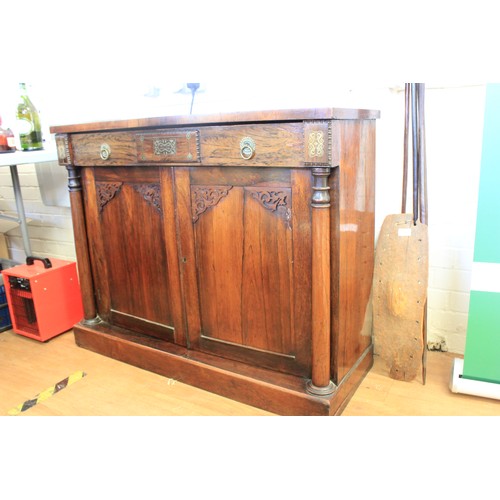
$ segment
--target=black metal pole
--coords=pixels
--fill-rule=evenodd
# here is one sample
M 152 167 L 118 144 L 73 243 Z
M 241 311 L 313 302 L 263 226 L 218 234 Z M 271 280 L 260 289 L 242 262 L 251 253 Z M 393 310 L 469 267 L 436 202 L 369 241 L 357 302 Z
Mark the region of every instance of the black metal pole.
M 419 177 L 418 181 L 419 199 L 419 209 L 420 221 L 424 224 L 428 224 L 427 190 L 426 167 L 425 133 L 425 118 L 424 114 L 425 100 L 425 84 L 419 83 L 417 86 L 418 125 L 418 163 Z
M 406 213 L 407 198 L 408 180 L 408 145 L 409 123 L 410 92 L 410 84 L 405 82 L 405 111 L 404 134 L 403 176 L 402 197 L 402 207 L 401 211 L 403 214 Z
M 419 176 L 418 167 L 418 137 L 417 114 L 416 91 L 416 84 L 411 82 L 411 98 L 412 120 L 412 140 L 413 162 L 413 222 L 415 226 L 418 218 L 418 203 L 419 199 L 418 186 L 418 180 Z

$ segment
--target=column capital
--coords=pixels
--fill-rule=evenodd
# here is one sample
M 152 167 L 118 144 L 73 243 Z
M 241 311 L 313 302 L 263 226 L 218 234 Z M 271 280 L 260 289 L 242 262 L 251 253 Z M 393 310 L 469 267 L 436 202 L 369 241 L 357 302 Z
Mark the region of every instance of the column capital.
M 313 191 L 311 205 L 314 208 L 329 208 L 331 199 L 330 196 L 330 188 L 328 185 L 328 178 L 331 173 L 331 167 L 312 167 L 313 185 L 312 187 Z

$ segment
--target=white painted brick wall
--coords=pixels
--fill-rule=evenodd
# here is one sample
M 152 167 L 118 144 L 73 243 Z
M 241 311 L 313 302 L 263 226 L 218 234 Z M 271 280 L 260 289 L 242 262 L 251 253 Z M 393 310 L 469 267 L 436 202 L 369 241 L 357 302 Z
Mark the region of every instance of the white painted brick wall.
M 19 177 L 26 215 L 31 221 L 28 226 L 28 230 L 33 254 L 40 257 L 57 258 L 76 261 L 72 222 L 70 209 L 66 207 L 54 207 L 44 205 L 41 195 L 34 165 L 22 165 L 18 167 Z M 13 216 L 16 212 L 16 207 L 9 167 L 2 167 L 0 171 L 0 211 Z M 18 227 L 6 233 L 10 258 L 19 262 L 24 262 L 25 256 L 20 228 Z
M 463 353 L 465 349 L 472 263 L 473 257 L 483 129 L 485 85 L 451 88 L 430 88 L 426 93 L 426 127 L 429 209 L 429 267 L 428 316 L 428 339 L 432 341 L 444 340 L 450 352 Z

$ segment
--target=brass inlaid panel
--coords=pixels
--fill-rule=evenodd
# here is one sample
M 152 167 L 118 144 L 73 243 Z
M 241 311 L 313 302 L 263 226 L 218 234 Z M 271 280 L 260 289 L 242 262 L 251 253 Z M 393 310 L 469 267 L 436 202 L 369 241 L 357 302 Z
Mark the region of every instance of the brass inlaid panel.
M 304 152 L 304 162 L 308 165 L 319 165 L 332 166 L 332 131 L 331 122 L 327 121 L 312 121 L 304 123 L 304 139 L 305 143 Z
M 151 163 L 195 163 L 200 162 L 200 142 L 198 130 L 177 130 L 136 134 L 137 154 L 137 161 Z

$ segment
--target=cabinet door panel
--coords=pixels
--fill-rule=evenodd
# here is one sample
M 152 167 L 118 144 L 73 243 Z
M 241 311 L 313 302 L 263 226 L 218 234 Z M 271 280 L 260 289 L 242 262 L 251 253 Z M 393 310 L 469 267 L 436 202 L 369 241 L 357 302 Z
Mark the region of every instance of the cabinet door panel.
M 98 289 L 109 295 L 105 302 L 107 310 L 99 312 L 111 323 L 167 340 L 173 340 L 174 328 L 174 315 L 172 309 L 172 293 L 168 278 L 168 261 L 165 246 L 161 184 L 158 170 L 150 170 L 107 173 L 100 176 L 100 170 L 96 168 L 95 188 L 97 208 L 97 218 L 96 225 L 99 230 L 100 245 L 103 249 L 104 261 L 101 266 L 107 277 L 106 281 L 97 277 Z M 108 285 L 100 287 L 99 282 Z
M 244 252 L 242 282 L 242 296 L 244 300 L 242 310 L 242 322 L 246 343 L 257 348 L 292 355 L 294 346 L 293 337 L 293 325 L 292 252 L 292 231 L 290 218 L 291 208 L 291 190 L 287 188 L 246 188 L 245 193 L 245 215 Z
M 292 215 L 294 192 L 301 196 L 301 188 L 294 188 L 289 172 L 279 183 L 274 171 L 263 172 L 258 175 L 248 174 L 244 170 L 228 169 L 216 178 L 208 169 L 205 177 L 198 169 L 191 177 L 190 200 L 194 263 L 198 296 L 199 332 L 190 332 L 193 348 L 287 372 L 303 374 L 308 370 L 309 340 L 307 326 L 311 314 L 303 311 L 303 304 L 308 301 L 308 278 L 303 275 L 308 263 L 302 259 L 307 259 L 310 242 L 307 237 L 299 243 L 307 249 L 297 252 L 297 259 L 294 263 L 294 245 L 298 246 L 304 220 Z M 298 287 L 302 297 L 296 301 L 295 292 L 297 279 L 304 280 Z M 306 317 L 296 318 L 297 308 Z M 295 219 L 299 226 L 295 234 L 293 226 Z M 296 200 L 299 207 L 303 205 L 303 200 Z M 188 216 L 180 210 L 180 218 Z
M 203 196 L 220 196 L 213 193 L 227 192 L 217 205 L 199 215 L 194 225 L 195 241 L 203 337 L 240 344 L 244 344 L 244 334 L 241 322 L 242 301 L 241 280 L 243 273 L 243 199 L 244 193 L 242 188 L 227 186 L 218 187 L 196 186 L 192 188 L 192 198 Z

